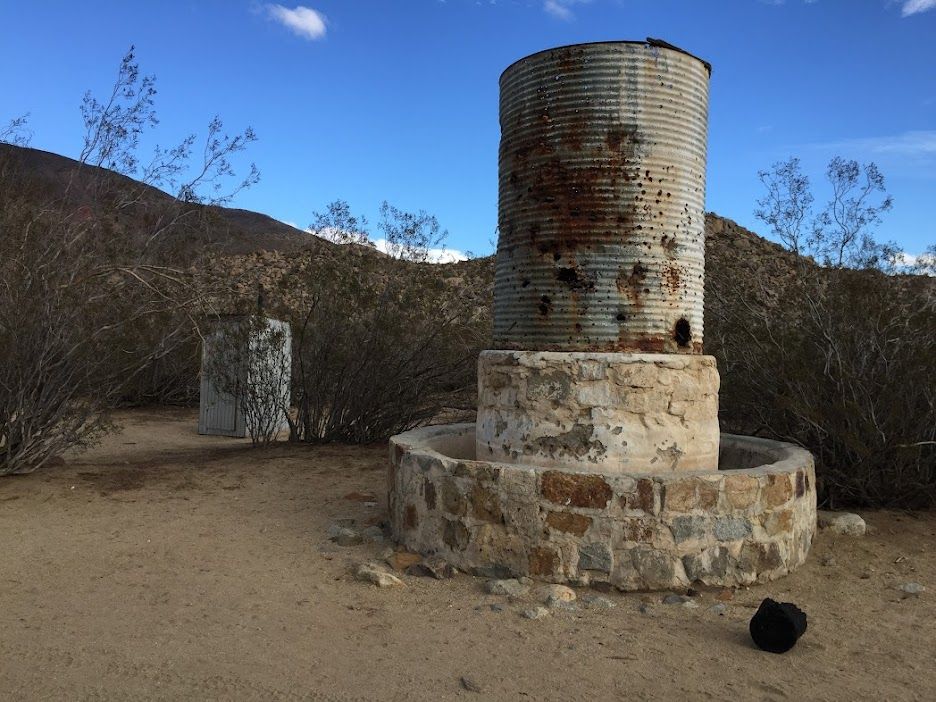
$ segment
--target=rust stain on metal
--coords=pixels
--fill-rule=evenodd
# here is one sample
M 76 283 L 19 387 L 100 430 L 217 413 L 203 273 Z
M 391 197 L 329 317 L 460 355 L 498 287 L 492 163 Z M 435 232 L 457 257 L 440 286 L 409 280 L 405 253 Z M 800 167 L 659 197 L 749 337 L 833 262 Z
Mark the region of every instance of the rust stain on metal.
M 672 261 L 670 261 L 664 264 L 662 271 L 662 284 L 667 293 L 671 295 L 678 295 L 681 285 L 682 272 L 678 264 Z

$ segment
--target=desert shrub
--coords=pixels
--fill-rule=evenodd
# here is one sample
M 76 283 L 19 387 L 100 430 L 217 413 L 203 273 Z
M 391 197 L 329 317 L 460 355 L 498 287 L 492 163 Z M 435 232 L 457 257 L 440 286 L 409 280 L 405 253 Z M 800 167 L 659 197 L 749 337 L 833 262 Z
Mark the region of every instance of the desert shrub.
M 296 393 L 298 412 L 292 435 L 302 441 L 344 441 L 358 443 L 376 441 L 426 422 L 445 408 L 467 407 L 475 376 L 476 357 L 488 332 L 484 288 L 463 280 L 458 284 L 446 278 L 442 266 L 401 262 L 364 252 L 351 256 L 321 257 L 306 274 L 307 299 L 302 314 L 293 319 Z
M 247 431 L 254 446 L 268 446 L 287 422 L 290 408 L 291 350 L 289 330 L 281 326 L 268 324 L 267 320 L 257 314 L 217 320 L 211 333 L 216 341 L 210 345 L 211 355 L 206 358 L 201 372 L 209 377 L 219 391 L 237 398 L 239 406 L 243 410 Z
M 0 474 L 26 472 L 36 469 L 68 448 L 82 447 L 95 440 L 108 426 L 105 412 L 119 397 L 122 389 L 149 360 L 132 353 L 127 343 L 127 328 L 149 316 L 163 314 L 183 301 L 185 282 L 163 268 L 144 265 L 130 266 L 107 257 L 112 243 L 105 225 L 82 208 L 35 208 L 37 186 L 19 169 L 16 160 L 4 152 L 0 157 Z M 174 330 L 168 327 L 163 332 L 171 336 Z
M 721 418 L 726 429 L 792 441 L 811 450 L 816 457 L 820 499 L 828 505 L 927 507 L 936 503 L 936 347 L 936 281 L 926 276 L 899 275 L 901 257 L 894 244 L 875 240 L 875 227 L 893 204 L 877 166 L 835 157 L 825 171 L 829 199 L 816 210 L 809 178 L 801 173 L 798 158 L 779 163 L 759 175 L 767 191 L 754 213 L 793 254 L 770 255 L 770 262 L 753 258 L 723 258 L 724 268 L 707 279 L 707 349 L 718 357 L 722 375 Z
M 163 332 L 177 326 L 178 318 L 174 315 L 167 315 L 166 325 L 155 322 L 140 330 L 129 330 L 123 335 L 130 354 L 138 358 L 146 359 L 144 365 L 125 385 L 116 404 L 121 407 L 138 407 L 152 405 L 196 406 L 199 400 L 200 342 L 195 326 L 191 324 L 185 325 L 182 335 L 170 338 Z
M 206 205 L 225 202 L 224 186 L 234 174 L 230 159 L 255 138 L 251 130 L 232 136 L 224 135 L 219 118 L 210 122 L 201 162 L 190 169 L 195 137 L 187 136 L 177 147 L 157 151 L 145 166 L 136 159 L 141 131 L 157 123 L 153 109 L 154 78 L 141 76 L 131 48 L 123 59 L 110 95 L 99 101 L 88 93 L 81 108 L 86 133 L 80 157 L 66 176 L 64 188 L 55 189 L 24 167 L 24 153 L 8 143 L 23 144 L 25 119 L 19 118 L 0 134 L 0 172 L 0 475 L 33 471 L 66 450 L 87 446 L 108 429 L 107 410 L 139 393 L 148 375 L 162 382 L 174 382 L 173 373 L 158 365 L 191 345 L 197 334 L 197 320 L 212 298 L 176 260 L 166 234 L 201 230 L 206 222 Z M 177 193 L 170 206 L 154 207 L 153 186 L 170 187 Z M 233 186 L 232 193 L 257 181 L 257 171 L 252 166 L 248 177 Z M 141 182 L 121 177 L 104 167 L 141 178 Z
M 808 448 L 816 457 L 821 501 L 830 505 L 929 507 L 936 503 L 936 359 L 936 307 L 933 282 L 928 278 L 887 276 L 880 272 L 822 268 L 803 263 L 794 275 L 779 285 L 768 279 L 754 260 L 746 268 L 711 276 L 707 288 L 707 350 L 717 356 L 722 377 L 721 420 L 727 430 L 787 440 Z

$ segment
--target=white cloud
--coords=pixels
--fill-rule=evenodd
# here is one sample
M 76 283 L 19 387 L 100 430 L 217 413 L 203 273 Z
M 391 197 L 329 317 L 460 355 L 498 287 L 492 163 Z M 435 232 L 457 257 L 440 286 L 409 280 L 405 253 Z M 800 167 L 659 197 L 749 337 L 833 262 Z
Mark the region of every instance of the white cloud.
M 302 6 L 298 6 L 292 9 L 276 4 L 267 4 L 266 9 L 270 17 L 286 27 L 299 36 L 309 40 L 316 40 L 324 37 L 327 30 L 325 16 L 313 9 Z
M 430 263 L 452 263 L 467 260 L 467 256 L 464 252 L 454 249 L 430 248 L 427 252 L 427 257 L 426 261 Z M 378 239 L 373 242 L 374 247 L 378 250 L 385 253 L 390 253 L 386 239 Z
M 901 252 L 897 254 L 895 262 L 897 267 L 897 272 L 908 273 L 922 273 L 929 276 L 933 276 L 932 270 L 936 270 L 936 256 L 927 252 L 916 254 L 912 254 L 905 252 Z
M 560 20 L 565 21 L 570 21 L 574 19 L 574 15 L 571 8 L 577 4 L 585 4 L 591 0 L 544 0 L 543 5 L 543 10 L 547 13 Z
M 303 227 L 294 222 L 295 221 L 279 219 L 279 221 L 295 229 L 302 231 L 311 233 L 315 234 L 311 227 Z
M 903 3 L 901 13 L 903 17 L 908 17 L 908 16 L 920 13 L 936 8 L 936 0 L 905 0 Z
M 863 161 L 874 161 L 888 177 L 897 176 L 917 179 L 932 180 L 936 177 L 936 130 L 918 130 L 883 136 L 851 138 L 830 142 L 809 144 L 804 147 L 822 153 Z
M 905 132 L 901 134 L 887 136 L 850 139 L 819 145 L 823 148 L 836 149 L 849 149 L 872 155 L 889 155 L 916 158 L 936 158 L 936 130 L 918 130 Z

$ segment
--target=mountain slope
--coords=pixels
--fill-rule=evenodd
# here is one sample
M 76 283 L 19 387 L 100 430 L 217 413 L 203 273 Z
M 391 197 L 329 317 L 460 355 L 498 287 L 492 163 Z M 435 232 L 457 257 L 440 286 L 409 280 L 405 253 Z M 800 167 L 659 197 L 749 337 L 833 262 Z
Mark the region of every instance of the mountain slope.
M 45 151 L 0 143 L 0 159 L 13 165 L 22 175 L 35 183 L 37 200 L 63 199 L 71 207 L 93 207 L 102 191 L 133 193 L 136 203 L 120 210 L 119 225 L 130 233 L 144 231 L 154 218 L 179 206 L 175 198 L 158 189 L 109 170 L 82 164 L 70 158 Z M 210 224 L 210 239 L 201 243 L 222 254 L 244 254 L 260 250 L 290 251 L 313 250 L 332 244 L 263 214 L 235 208 L 195 205 L 194 209 Z M 170 237 L 179 233 L 167 232 Z

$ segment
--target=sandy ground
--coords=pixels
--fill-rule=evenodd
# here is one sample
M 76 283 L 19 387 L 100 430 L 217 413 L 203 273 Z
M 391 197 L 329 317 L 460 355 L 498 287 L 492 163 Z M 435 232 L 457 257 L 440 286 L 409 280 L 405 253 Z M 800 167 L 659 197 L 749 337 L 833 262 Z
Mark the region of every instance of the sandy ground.
M 736 591 L 723 617 L 710 611 L 716 593 L 702 593 L 697 609 L 660 604 L 660 594 L 607 595 L 617 606 L 611 610 L 581 609 L 530 622 L 519 615 L 528 605 L 483 593 L 481 581 L 462 574 L 445 582 L 405 576 L 405 588 L 381 589 L 353 580 L 351 566 L 376 557 L 385 547 L 371 544 L 342 548 L 327 541 L 326 528 L 339 517 L 369 524 L 382 519 L 385 448 L 277 446 L 264 452 L 237 440 L 197 437 L 193 412 L 157 409 L 122 414 L 123 431 L 98 449 L 38 474 L 0 480 L 0 699 L 183 699 L 434 700 L 439 699 L 936 700 L 936 514 L 865 513 L 874 533 L 859 540 L 820 533 L 807 565 L 779 583 Z M 747 621 L 765 596 L 798 603 L 809 614 L 809 629 L 793 652 L 780 656 L 757 651 L 747 635 Z M 896 585 L 914 580 L 929 587 L 920 597 L 903 599 Z M 377 507 L 344 496 L 353 492 L 381 495 Z M 460 679 L 468 677 L 481 692 L 466 690 Z M 638 610 L 643 600 L 654 603 L 647 614 Z

